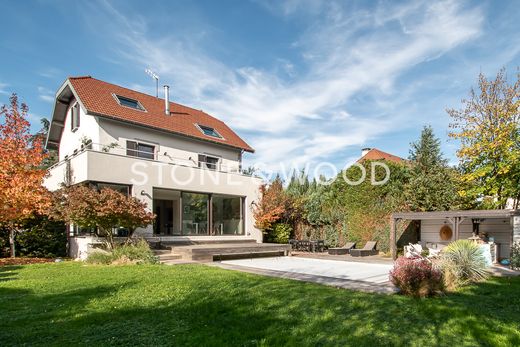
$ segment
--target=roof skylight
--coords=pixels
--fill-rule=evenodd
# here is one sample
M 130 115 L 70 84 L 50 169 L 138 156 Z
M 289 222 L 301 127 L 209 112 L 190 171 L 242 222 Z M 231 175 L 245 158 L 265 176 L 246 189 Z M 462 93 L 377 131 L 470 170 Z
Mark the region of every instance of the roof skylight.
M 206 126 L 198 124 L 199 129 L 206 135 L 209 136 L 217 138 L 222 138 L 222 136 L 213 128 Z
M 146 110 L 144 108 L 139 101 L 129 98 L 118 95 L 115 95 L 117 100 L 121 106 L 123 106 L 139 110 L 144 111 Z

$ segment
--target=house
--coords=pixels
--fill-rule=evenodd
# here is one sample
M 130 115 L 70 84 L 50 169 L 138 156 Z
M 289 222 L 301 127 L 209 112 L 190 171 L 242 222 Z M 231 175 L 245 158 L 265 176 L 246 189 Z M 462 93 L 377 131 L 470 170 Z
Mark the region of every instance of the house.
M 223 122 L 202 111 L 169 101 L 169 89 L 166 85 L 164 98 L 155 97 L 87 76 L 68 78 L 57 91 L 46 147 L 59 150 L 59 162 L 50 168 L 45 184 L 50 190 L 57 190 L 63 183 L 72 184 L 86 183 L 98 188 L 109 187 L 143 200 L 156 215 L 155 224 L 136 231 L 137 235 L 158 240 L 255 240 L 261 243 L 262 237 L 261 231 L 255 228 L 251 210 L 252 203 L 258 198 L 258 190 L 261 180 L 241 173 L 241 165 L 244 152 L 255 152 L 250 146 Z M 84 256 L 85 248 L 92 240 L 89 231 L 70 226 L 70 248 L 74 257 Z
M 400 242 L 397 238 L 397 221 L 415 221 L 415 240 L 407 240 L 413 243 L 419 242 L 423 247 L 439 249 L 453 241 L 461 239 L 472 239 L 493 244 L 492 256 L 495 261 L 510 257 L 511 245 L 515 242 L 520 242 L 520 210 L 471 210 L 459 211 L 414 212 L 399 212 L 391 215 L 391 225 L 390 244 L 394 260 L 397 255 L 397 246 Z
M 356 162 L 360 163 L 367 160 L 378 161 L 382 161 L 382 160 L 391 162 L 396 163 L 402 163 L 406 162 L 406 160 L 397 156 L 388 153 L 380 150 L 376 148 L 371 148 L 367 147 L 362 149 L 362 155 L 360 159 Z

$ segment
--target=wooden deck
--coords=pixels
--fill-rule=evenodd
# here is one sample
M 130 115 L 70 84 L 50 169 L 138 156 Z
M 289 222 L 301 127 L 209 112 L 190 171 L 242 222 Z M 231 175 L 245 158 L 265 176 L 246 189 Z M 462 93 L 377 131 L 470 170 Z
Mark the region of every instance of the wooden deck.
M 248 241 L 244 242 L 206 242 L 199 244 L 189 244 L 181 243 L 163 244 L 161 249 L 155 251 L 162 263 L 173 263 L 179 261 L 185 261 L 208 262 L 231 259 L 252 258 L 289 255 L 291 251 L 291 246 L 286 244 L 257 243 Z

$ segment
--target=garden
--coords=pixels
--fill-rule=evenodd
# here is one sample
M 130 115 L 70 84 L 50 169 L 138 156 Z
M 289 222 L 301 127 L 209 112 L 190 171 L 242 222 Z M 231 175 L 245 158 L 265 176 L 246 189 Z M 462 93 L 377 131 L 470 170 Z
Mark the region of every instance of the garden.
M 520 278 L 493 278 L 486 282 L 466 286 L 446 296 L 420 299 L 399 295 L 369 294 L 315 284 L 260 276 L 199 265 L 182 265 L 172 266 L 154 265 L 120 266 L 86 265 L 76 262 L 0 267 L 0 339 L 3 344 L 12 346 L 33 345 L 108 345 L 129 346 L 142 345 L 229 346 L 296 345 L 411 346 L 512 346 L 520 344 Z

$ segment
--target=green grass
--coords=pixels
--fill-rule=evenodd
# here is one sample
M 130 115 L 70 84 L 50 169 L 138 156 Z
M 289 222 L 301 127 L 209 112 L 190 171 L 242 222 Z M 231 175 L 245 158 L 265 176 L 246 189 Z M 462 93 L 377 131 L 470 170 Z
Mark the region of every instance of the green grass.
M 262 345 L 277 345 L 312 346 L 318 345 L 387 346 L 476 346 L 480 345 L 509 346 L 520 346 L 520 278 L 493 279 L 442 298 L 414 299 L 396 295 L 367 294 L 313 284 L 247 274 L 199 265 L 165 266 L 154 265 L 132 266 L 96 266 L 70 262 L 66 263 L 0 267 L 0 345 L 24 345 L 60 346 L 69 345 L 190 345 L 194 346 L 213 345 L 241 346 Z

